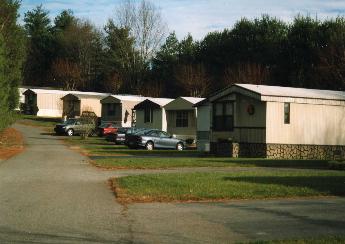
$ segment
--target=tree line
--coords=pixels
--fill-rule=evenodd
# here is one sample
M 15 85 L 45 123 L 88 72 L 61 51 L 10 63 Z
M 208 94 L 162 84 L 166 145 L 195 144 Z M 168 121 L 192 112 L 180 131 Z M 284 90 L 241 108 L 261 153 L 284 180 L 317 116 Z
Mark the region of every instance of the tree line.
M 274 17 L 263 15 L 262 17 L 251 20 L 244 18 L 238 21 L 233 28 L 207 34 L 202 41 L 194 41 L 191 35 L 179 42 L 173 32 L 169 35 L 166 41 L 153 60 L 153 71 L 155 78 L 160 80 L 165 88 L 164 95 L 174 90 L 176 95 L 183 90 L 188 95 L 206 96 L 233 83 L 247 83 L 311 88 L 320 89 L 345 90 L 345 19 L 340 17 L 323 21 L 307 16 L 297 15 L 292 23 L 288 24 Z
M 18 1 L 10 1 L 0 0 L 0 131 L 8 125 L 12 120 L 11 111 L 17 107 L 19 98 L 18 89 L 22 76 L 22 65 L 25 59 L 25 42 L 26 40 L 23 28 L 17 24 L 18 12 L 20 5 Z
M 49 12 L 41 5 L 25 13 L 22 27 L 18 23 L 18 10 L 21 4 L 16 0 L 0 0 L 0 107 L 13 108 L 17 106 L 17 88 L 19 84 L 33 86 L 57 87 L 67 90 L 75 90 L 135 94 L 158 97 L 197 96 L 205 97 L 233 83 L 249 83 L 338 90 L 345 90 L 345 19 L 341 17 L 322 21 L 314 17 L 297 15 L 291 23 L 284 22 L 275 17 L 265 15 L 251 20 L 244 18 L 235 23 L 233 27 L 222 31 L 208 33 L 202 40 L 196 40 L 189 34 L 180 41 L 174 32 L 169 33 L 159 10 L 152 2 L 145 0 L 138 1 L 124 0 L 114 12 L 114 16 L 101 28 L 95 26 L 91 21 L 77 18 L 70 9 L 62 11 L 52 20 L 49 16 Z

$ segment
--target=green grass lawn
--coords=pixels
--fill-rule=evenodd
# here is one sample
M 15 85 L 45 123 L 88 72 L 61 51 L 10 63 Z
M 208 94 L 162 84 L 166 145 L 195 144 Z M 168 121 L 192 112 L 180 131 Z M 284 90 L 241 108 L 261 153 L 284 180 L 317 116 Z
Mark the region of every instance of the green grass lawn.
M 64 139 L 68 144 L 80 148 L 89 155 L 104 156 L 114 156 L 133 155 L 137 157 L 130 157 L 126 158 L 120 157 L 119 158 L 113 157 L 98 159 L 94 159 L 93 163 L 100 167 L 118 169 L 152 169 L 165 168 L 188 167 L 273 167 L 282 167 L 305 168 L 327 168 L 327 161 L 321 160 L 274 160 L 255 158 L 236 158 L 236 159 L 227 157 L 223 158 L 206 156 L 195 150 L 175 151 L 177 150 L 153 150 L 153 151 L 129 149 L 123 145 L 116 145 L 111 142 L 107 142 L 104 138 L 94 137 L 90 137 L 83 141 L 79 136 L 75 136 Z M 157 157 L 162 155 L 162 158 Z
M 345 196 L 345 172 L 314 170 L 289 170 L 279 171 L 267 169 L 262 170 L 258 170 L 252 171 L 246 171 L 226 173 L 184 173 L 145 175 L 123 177 L 117 179 L 113 179 L 113 186 L 120 201 L 138 202 L 147 201 L 168 201 L 209 200 L 251 199 L 279 198 L 294 197 L 325 196 Z
M 282 240 L 264 241 L 257 241 L 247 243 L 249 244 L 331 244 L 338 244 L 345 243 L 345 236 L 332 236 L 328 237 L 324 237 L 307 239 L 303 239 L 287 240 Z
M 84 140 L 82 140 L 78 135 L 73 137 L 66 138 L 66 142 L 74 146 L 78 146 L 86 151 L 90 155 L 100 155 L 102 156 L 121 155 L 169 155 L 173 156 L 180 155 L 198 155 L 199 153 L 198 151 L 194 150 L 176 151 L 178 150 L 158 150 L 148 151 L 144 149 L 130 149 L 124 145 L 117 145 L 112 142 L 107 142 L 104 137 L 90 137 Z
M 104 138 L 94 137 L 90 137 L 83 141 L 78 135 L 73 137 L 70 137 L 65 140 L 69 145 L 79 147 L 85 151 L 88 155 L 109 156 L 115 156 L 113 157 L 98 159 L 94 159 L 93 163 L 99 167 L 119 169 L 152 169 L 165 168 L 188 167 L 281 167 L 304 168 L 318 168 L 322 169 L 328 167 L 328 162 L 324 160 L 274 160 L 259 158 L 245 158 L 213 157 L 202 155 L 198 151 L 192 150 L 179 151 L 173 150 L 153 150 L 153 151 L 129 149 L 123 145 L 116 145 L 111 142 L 107 142 Z M 127 155 L 133 155 L 137 157 L 130 157 L 126 158 L 120 157 L 116 159 L 116 155 L 120 156 Z M 161 158 L 157 156 L 165 156 Z
M 321 160 L 273 160 L 256 158 L 254 159 L 245 159 L 241 158 L 237 159 L 226 157 L 228 158 L 212 157 L 203 155 L 195 150 L 186 150 L 182 151 L 170 150 L 160 150 L 148 151 L 143 149 L 135 150 L 129 149 L 123 145 L 116 145 L 111 142 L 107 142 L 104 137 L 90 137 L 83 139 L 79 136 L 75 136 L 64 139 L 69 145 L 81 149 L 85 153 L 89 155 L 105 156 L 117 156 L 133 155 L 137 157 L 119 158 L 114 157 L 94 160 L 94 164 L 100 167 L 119 169 L 149 169 L 166 168 L 189 167 L 275 167 L 310 168 L 328 168 L 328 162 Z M 61 118 L 45 118 L 34 116 L 22 115 L 22 122 L 29 125 L 45 127 L 51 134 L 56 123 L 61 123 Z M 165 157 L 159 158 L 156 156 L 163 156 Z M 139 156 L 146 156 L 141 158 Z
M 135 169 L 150 169 L 186 167 L 269 167 L 302 168 L 308 168 L 323 169 L 328 167 L 327 161 L 319 160 L 281 160 L 259 159 L 232 158 L 206 157 L 172 157 L 160 158 L 156 157 L 130 158 L 117 158 L 113 157 L 113 158 L 96 159 L 92 162 L 99 167 L 110 168 Z

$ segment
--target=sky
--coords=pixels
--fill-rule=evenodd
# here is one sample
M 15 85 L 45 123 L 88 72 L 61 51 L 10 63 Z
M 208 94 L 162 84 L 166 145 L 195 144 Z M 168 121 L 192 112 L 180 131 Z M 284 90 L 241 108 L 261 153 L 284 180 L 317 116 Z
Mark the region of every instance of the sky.
M 208 32 L 216 31 L 220 31 L 226 28 L 232 28 L 235 23 L 243 17 L 251 19 L 259 17 L 263 14 L 268 14 L 290 23 L 297 14 L 308 15 L 318 18 L 322 20 L 332 18 L 339 16 L 345 16 L 345 0 L 285 0 L 281 1 L 277 0 L 151 0 L 160 10 L 163 18 L 167 25 L 169 32 L 175 31 L 178 38 L 181 39 L 189 33 L 197 40 L 201 40 Z M 52 19 L 64 9 L 71 9 L 77 17 L 91 20 L 97 27 L 103 27 L 109 18 L 114 18 L 115 14 L 115 10 L 121 0 L 80 0 L 76 1 L 70 0 L 48 0 L 44 1 L 40 0 L 23 0 L 20 11 L 22 19 L 25 12 L 32 9 L 41 4 L 49 13 Z

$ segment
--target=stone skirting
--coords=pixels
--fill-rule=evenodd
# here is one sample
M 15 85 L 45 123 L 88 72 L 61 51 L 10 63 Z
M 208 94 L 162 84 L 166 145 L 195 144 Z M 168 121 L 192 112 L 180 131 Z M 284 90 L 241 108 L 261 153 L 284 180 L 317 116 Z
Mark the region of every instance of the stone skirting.
M 274 159 L 345 159 L 345 146 L 320 145 L 300 145 L 278 144 L 267 144 L 267 153 L 266 157 Z
M 282 159 L 333 159 L 345 159 L 345 146 L 319 145 L 307 145 L 285 144 L 275 144 L 253 143 L 236 143 L 226 142 L 219 143 L 213 142 L 215 143 L 211 143 L 211 153 L 219 155 L 224 155 L 234 157 L 255 157 L 259 158 Z

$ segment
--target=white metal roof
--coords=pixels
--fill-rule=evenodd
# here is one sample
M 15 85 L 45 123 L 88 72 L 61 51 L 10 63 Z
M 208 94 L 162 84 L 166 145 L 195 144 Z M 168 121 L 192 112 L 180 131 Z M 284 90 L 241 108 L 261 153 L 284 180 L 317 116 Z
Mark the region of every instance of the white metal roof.
M 262 96 L 286 97 L 301 98 L 319 99 L 332 100 L 345 100 L 345 91 L 321 90 L 314 89 L 298 88 L 289 87 L 273 86 L 262 85 L 244 84 L 235 84 L 235 86 L 241 87 L 261 95 Z
M 33 88 L 35 89 L 27 89 L 24 91 L 29 90 L 30 90 L 37 94 L 55 94 L 68 95 L 66 94 L 73 92 L 71 91 L 56 90 L 44 89 L 39 89 Z
M 180 97 L 183 99 L 193 104 L 193 105 L 198 103 L 205 99 L 206 98 L 192 97 Z
M 123 101 L 127 101 L 140 102 L 146 100 L 144 99 L 148 99 L 148 97 L 144 97 L 139 95 L 124 95 L 121 94 L 117 95 L 110 95 L 115 98 Z
M 39 89 L 33 88 L 35 89 L 28 89 L 26 90 L 30 90 L 37 94 L 58 94 L 65 95 L 69 94 L 78 95 L 87 95 L 96 96 L 111 95 L 108 93 L 103 93 L 91 92 L 73 91 L 58 90 L 44 89 Z
M 162 107 L 169 103 L 170 102 L 174 100 L 175 99 L 163 98 L 147 98 L 147 100 L 151 100 L 150 101 L 159 105 Z
M 112 94 L 106 93 L 91 92 L 73 91 L 56 90 L 46 89 L 38 89 L 34 88 L 36 89 L 28 89 L 26 90 L 30 90 L 39 95 L 40 94 L 53 94 L 60 95 L 63 97 L 69 94 L 73 95 L 80 98 L 96 98 L 100 99 L 110 95 Z

